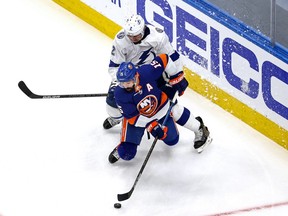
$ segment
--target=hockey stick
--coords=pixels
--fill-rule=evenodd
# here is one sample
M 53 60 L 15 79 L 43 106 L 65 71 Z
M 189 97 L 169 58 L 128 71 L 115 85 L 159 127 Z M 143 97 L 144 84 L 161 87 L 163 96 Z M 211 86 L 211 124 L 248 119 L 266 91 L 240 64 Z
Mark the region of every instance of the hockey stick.
M 38 95 L 33 93 L 27 86 L 24 82 L 25 81 L 21 81 L 18 83 L 18 87 L 23 91 L 21 92 L 25 93 L 29 98 L 34 99 L 47 99 L 64 98 L 68 98 L 91 97 L 98 97 L 107 96 L 107 93 L 89 94 L 73 94 L 55 95 Z
M 129 192 L 121 194 L 118 194 L 117 197 L 118 201 L 122 201 L 126 200 L 130 198 L 140 178 L 147 163 L 157 142 L 158 141 L 158 137 L 155 137 L 155 138 L 148 152 L 146 157 L 138 174 L 136 178 L 132 187 Z M 176 99 L 178 94 L 178 92 L 176 92 L 172 100 L 169 108 L 166 115 L 164 120 L 162 124 L 162 128 L 165 125 L 173 107 L 175 104 Z

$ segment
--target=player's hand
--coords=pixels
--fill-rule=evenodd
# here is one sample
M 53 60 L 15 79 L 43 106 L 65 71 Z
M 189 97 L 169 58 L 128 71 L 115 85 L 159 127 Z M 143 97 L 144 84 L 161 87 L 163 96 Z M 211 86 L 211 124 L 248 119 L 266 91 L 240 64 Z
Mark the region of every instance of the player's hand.
M 151 122 L 146 126 L 147 131 L 151 133 L 153 137 L 158 137 L 158 139 L 162 140 L 166 138 L 168 129 L 167 127 L 163 127 L 162 129 L 161 125 L 157 122 L 159 121 L 155 120 Z
M 108 94 L 106 98 L 106 101 L 109 105 L 114 104 L 116 108 L 116 104 L 114 94 L 115 89 L 118 84 L 118 82 L 116 81 L 112 81 L 110 85 L 108 90 Z
M 112 81 L 110 84 L 109 88 L 109 92 L 113 92 L 114 95 L 114 91 L 116 87 L 119 83 L 116 81 Z
M 188 86 L 188 82 L 184 76 L 184 74 L 182 70 L 181 72 L 180 72 L 175 75 L 170 77 L 169 83 L 172 87 L 173 88 L 177 91 L 178 91 L 178 95 L 180 96 L 184 94 L 184 92 Z

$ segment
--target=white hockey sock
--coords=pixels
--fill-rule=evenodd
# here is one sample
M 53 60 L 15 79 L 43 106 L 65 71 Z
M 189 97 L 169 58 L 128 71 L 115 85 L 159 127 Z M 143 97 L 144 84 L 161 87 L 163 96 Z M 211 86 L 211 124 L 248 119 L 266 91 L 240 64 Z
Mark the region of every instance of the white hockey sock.
M 185 107 L 177 103 L 173 108 L 172 111 L 173 116 L 176 123 L 186 128 L 195 132 L 197 132 L 200 126 L 200 122 L 199 121 L 195 119 L 194 115 Z
M 117 119 L 121 120 L 122 116 L 122 115 L 119 110 L 118 108 L 115 108 L 107 104 L 106 105 L 106 110 L 109 116 L 115 119 Z

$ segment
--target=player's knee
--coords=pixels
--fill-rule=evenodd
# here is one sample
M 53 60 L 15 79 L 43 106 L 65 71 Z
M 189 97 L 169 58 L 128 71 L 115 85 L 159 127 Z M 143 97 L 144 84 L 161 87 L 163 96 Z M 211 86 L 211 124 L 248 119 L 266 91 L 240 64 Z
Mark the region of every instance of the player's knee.
M 177 124 L 178 124 L 182 126 L 184 126 L 186 124 L 189 119 L 191 115 L 190 111 L 185 107 L 181 105 L 178 104 L 174 106 L 172 110 L 173 116 Z
M 110 117 L 117 118 L 121 118 L 122 116 L 122 115 L 119 109 L 111 106 L 107 104 L 106 105 L 106 109 L 107 113 Z
M 179 139 L 179 135 L 176 136 L 172 138 L 167 137 L 167 138 L 163 140 L 165 144 L 169 145 L 170 146 L 176 145 L 178 143 Z
M 137 145 L 133 143 L 127 142 L 122 142 L 118 147 L 118 153 L 121 159 L 125 160 L 129 161 L 127 160 L 132 160 L 135 156 L 137 152 Z

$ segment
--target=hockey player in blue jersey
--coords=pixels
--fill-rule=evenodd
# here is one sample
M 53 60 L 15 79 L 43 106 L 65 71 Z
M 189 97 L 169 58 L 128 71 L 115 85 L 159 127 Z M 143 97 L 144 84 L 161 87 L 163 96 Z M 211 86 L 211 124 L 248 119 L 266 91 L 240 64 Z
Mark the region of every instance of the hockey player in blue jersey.
M 177 144 L 179 139 L 179 135 L 173 115 L 169 116 L 164 127 L 161 125 L 169 108 L 169 95 L 173 95 L 177 91 L 180 97 L 184 92 L 188 85 L 183 72 L 177 72 L 175 65 L 168 55 L 164 54 L 159 54 L 150 64 L 146 64 L 136 68 L 134 64 L 130 62 L 121 63 L 116 75 L 119 84 L 115 89 L 115 97 L 117 105 L 124 118 L 123 119 L 120 144 L 111 152 L 108 159 L 110 163 L 114 163 L 121 158 L 124 160 L 130 160 L 134 158 L 137 152 L 137 148 L 141 142 L 145 129 L 155 137 L 157 137 L 166 144 L 171 146 Z M 210 133 L 200 117 L 195 118 L 190 112 L 183 112 L 180 117 L 185 124 L 188 124 L 195 133 L 194 148 L 201 152 L 205 146 L 212 141 Z M 169 82 L 170 86 L 165 92 L 156 85 L 158 80 L 162 75 L 164 71 L 169 75 Z

